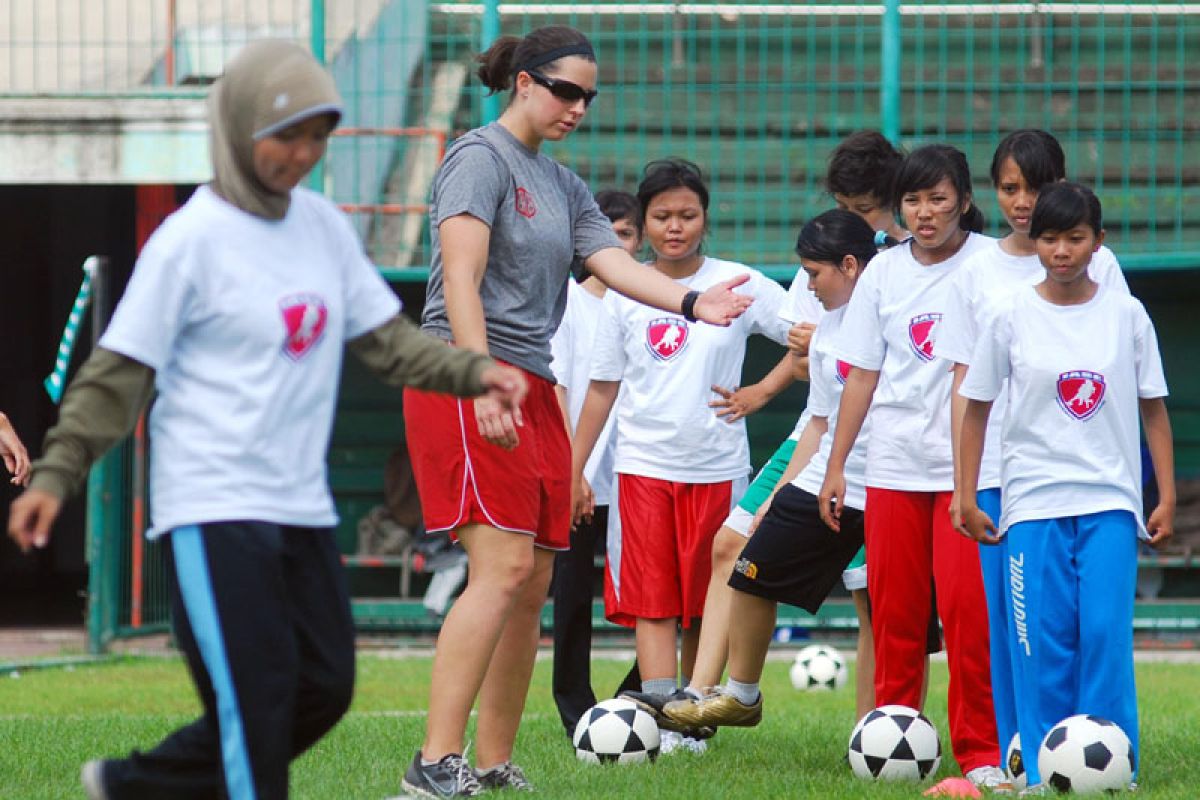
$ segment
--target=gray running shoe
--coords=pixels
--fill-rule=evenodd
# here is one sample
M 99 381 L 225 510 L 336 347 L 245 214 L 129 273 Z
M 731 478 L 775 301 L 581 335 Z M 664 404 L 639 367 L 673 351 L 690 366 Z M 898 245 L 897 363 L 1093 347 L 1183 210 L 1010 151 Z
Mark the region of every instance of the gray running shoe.
M 402 787 L 404 791 L 417 796 L 435 798 L 468 797 L 481 795 L 483 789 L 474 771 L 467 763 L 463 756 L 455 753 L 448 754 L 433 765 L 423 765 L 419 749 L 402 780 Z
M 519 791 L 533 791 L 533 787 L 521 769 L 510 760 L 485 771 L 477 771 L 477 777 L 484 790 L 509 789 Z

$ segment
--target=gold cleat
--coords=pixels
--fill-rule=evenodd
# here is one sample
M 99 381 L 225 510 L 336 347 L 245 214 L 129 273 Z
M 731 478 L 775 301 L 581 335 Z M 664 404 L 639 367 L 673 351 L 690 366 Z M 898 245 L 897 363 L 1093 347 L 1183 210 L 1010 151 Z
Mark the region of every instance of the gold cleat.
M 762 696 L 761 692 L 754 704 L 748 706 L 743 704 L 730 694 L 726 693 L 721 686 L 699 699 L 674 700 L 663 705 L 662 715 L 678 725 L 697 728 L 704 726 L 718 727 L 723 726 L 754 727 L 762 720 Z

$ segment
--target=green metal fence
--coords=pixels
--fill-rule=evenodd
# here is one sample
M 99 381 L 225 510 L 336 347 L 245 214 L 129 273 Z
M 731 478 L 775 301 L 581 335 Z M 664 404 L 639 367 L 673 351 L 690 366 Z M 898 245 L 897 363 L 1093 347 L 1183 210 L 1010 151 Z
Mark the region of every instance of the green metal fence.
M 800 223 L 832 205 L 821 186 L 828 154 L 843 136 L 860 128 L 880 128 L 905 147 L 946 140 L 967 152 L 976 176 L 975 190 L 994 234 L 1003 230 L 986 174 L 992 150 L 1004 133 L 1017 127 L 1042 126 L 1063 141 L 1072 177 L 1094 185 L 1104 202 L 1110 244 L 1127 270 L 1185 268 L 1194 295 L 1200 263 L 1200 62 L 1200 4 L 1124 3 L 634 3 L 514 4 L 388 0 L 9 0 L 0 6 L 0 98 L 106 100 L 173 97 L 202 104 L 205 86 L 243 42 L 266 35 L 306 43 L 332 69 L 347 104 L 343 130 L 314 183 L 351 211 L 377 262 L 395 281 L 422 281 L 428 264 L 427 190 L 441 153 L 452 136 L 492 117 L 507 98 L 487 98 L 470 73 L 472 54 L 497 33 L 520 34 L 543 24 L 566 23 L 587 32 L 597 50 L 601 93 L 579 133 L 546 149 L 580 173 L 595 188 L 634 188 L 647 160 L 679 154 L 698 162 L 710 177 L 713 199 L 710 251 L 790 278 L 795 269 L 790 250 Z M 93 641 L 161 627 L 167 612 L 153 544 L 136 554 L 131 542 L 130 455 L 125 448 L 106 459 L 92 478 L 89 549 L 93 565 Z M 331 455 L 331 477 L 349 525 L 369 502 L 387 448 L 365 449 L 355 430 L 375 430 L 375 414 L 393 415 L 387 401 L 358 390 L 344 394 Z M 1200 419 L 1190 367 L 1196 347 L 1189 309 L 1167 298 L 1157 313 L 1173 385 L 1178 437 L 1191 470 L 1200 462 Z M 350 528 L 338 532 L 345 547 L 352 540 Z

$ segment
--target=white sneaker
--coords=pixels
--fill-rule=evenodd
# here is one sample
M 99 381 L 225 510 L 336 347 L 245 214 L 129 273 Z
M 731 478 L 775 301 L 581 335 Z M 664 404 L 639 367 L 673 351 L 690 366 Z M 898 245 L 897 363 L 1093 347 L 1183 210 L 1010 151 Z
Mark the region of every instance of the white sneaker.
M 698 755 L 707 752 L 707 742 L 702 739 L 693 738 L 674 731 L 660 729 L 660 755 L 668 755 L 678 752 L 685 752 Z
M 102 781 L 103 761 L 99 760 L 90 760 L 83 765 L 81 771 L 81 783 L 89 800 L 110 800 Z
M 975 768 L 964 775 L 974 786 L 999 793 L 1012 793 L 1013 787 L 1006 773 L 1000 767 L 988 765 Z
M 683 747 L 683 736 L 678 732 L 660 729 L 660 746 L 659 755 L 670 755 Z

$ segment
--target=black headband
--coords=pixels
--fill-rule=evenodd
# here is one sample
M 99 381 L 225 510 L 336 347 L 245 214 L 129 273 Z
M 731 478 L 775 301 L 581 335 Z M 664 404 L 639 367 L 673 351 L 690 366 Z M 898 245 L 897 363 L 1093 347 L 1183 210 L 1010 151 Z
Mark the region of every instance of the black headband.
M 570 55 L 577 55 L 586 57 L 594 62 L 595 58 L 593 49 L 589 43 L 583 42 L 574 44 L 558 48 L 536 56 L 515 67 L 512 71 L 514 75 L 520 72 L 536 68 Z

